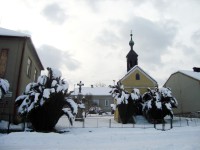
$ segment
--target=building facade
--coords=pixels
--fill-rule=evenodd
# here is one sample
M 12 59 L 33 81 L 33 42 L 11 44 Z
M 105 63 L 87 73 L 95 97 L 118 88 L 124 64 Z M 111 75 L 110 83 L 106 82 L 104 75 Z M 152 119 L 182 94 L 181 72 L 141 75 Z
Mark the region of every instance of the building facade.
M 132 68 L 127 73 L 119 82 L 123 85 L 125 90 L 127 90 L 130 94 L 134 87 L 135 88 L 136 88 L 140 90 L 140 94 L 145 94 L 143 93 L 147 92 L 147 88 L 154 88 L 158 86 L 157 82 L 149 75 L 140 67 L 137 65 Z
M 135 88 L 139 89 L 141 94 L 142 94 L 147 91 L 147 88 L 154 88 L 158 86 L 158 85 L 155 79 L 154 79 L 145 71 L 138 65 L 138 54 L 133 50 L 134 42 L 132 39 L 132 33 L 130 34 L 131 38 L 130 43 L 129 41 L 130 50 L 126 57 L 127 59 L 127 72 L 124 77 L 117 82 L 119 82 L 125 87 L 123 88 L 129 92 L 130 92 Z
M 1 100 L 0 101 L 0 119 L 4 119 L 8 120 L 8 114 L 12 119 L 10 120 L 14 120 L 16 112 L 15 107 L 15 100 L 17 96 L 21 95 L 21 94 L 24 90 L 27 84 L 31 82 L 36 81 L 42 70 L 44 69 L 42 64 L 39 58 L 35 48 L 29 35 L 28 35 L 14 31 L 2 28 L 0 28 L 0 78 L 5 78 L 3 79 L 9 80 L 8 81 L 10 85 L 9 93 L 5 95 L 5 97 Z
M 200 111 L 200 72 L 181 70 L 183 71 L 178 71 L 172 74 L 168 79 L 164 85 L 164 87 L 168 87 L 171 88 L 173 96 L 177 99 L 178 103 L 178 108 L 174 109 L 174 113 L 177 114 L 184 114 L 196 112 Z
M 110 92 L 112 90 L 108 87 L 82 87 L 81 92 L 80 94 L 78 88 L 75 88 L 74 92 L 71 94 L 73 98 L 77 97 L 78 99 L 78 95 L 81 95 L 81 98 L 83 98 L 86 100 L 83 100 L 86 106 L 86 111 L 90 109 L 92 107 L 97 107 L 101 109 L 106 112 L 111 112 L 111 104 L 115 103 L 114 102 Z

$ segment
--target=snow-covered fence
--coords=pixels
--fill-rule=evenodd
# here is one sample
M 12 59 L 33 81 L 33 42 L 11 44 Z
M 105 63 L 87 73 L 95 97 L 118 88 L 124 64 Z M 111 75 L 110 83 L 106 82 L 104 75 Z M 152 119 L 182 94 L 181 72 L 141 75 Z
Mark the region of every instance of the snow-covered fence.
M 200 118 L 192 118 L 178 117 L 174 117 L 173 122 L 173 126 L 176 127 L 191 126 L 200 126 Z
M 154 128 L 158 130 L 162 130 L 165 131 L 171 129 L 172 127 L 175 128 L 187 126 L 200 126 L 200 118 L 192 118 L 178 117 L 174 117 L 172 121 L 170 118 L 165 118 L 165 122 L 164 123 L 156 124 L 149 123 L 143 116 L 136 116 L 135 121 L 136 119 L 136 123 L 135 124 L 131 123 L 125 124 L 118 123 L 115 121 L 113 116 L 94 116 L 85 118 L 84 121 L 75 121 L 72 127 L 69 122 L 66 117 L 67 116 L 62 116 L 59 120 L 55 127 L 58 130 L 56 131 L 60 131 L 71 128 L 134 128 L 139 128 L 143 129 Z M 9 128 L 9 132 L 24 131 L 28 131 L 26 130 L 30 127 L 26 122 L 25 125 L 22 123 L 18 125 L 10 124 Z M 0 120 L 0 132 L 6 133 L 8 130 L 8 122 L 2 120 L 1 122 Z
M 115 121 L 113 116 L 109 116 L 89 117 L 85 118 L 84 121 L 75 121 L 72 127 L 68 122 L 66 122 L 64 118 L 66 116 L 63 116 L 58 122 L 56 126 L 56 129 L 73 128 L 152 128 L 154 127 L 153 124 L 148 123 L 144 122 L 145 123 L 139 122 L 138 123 L 138 124 L 129 123 L 127 124 L 122 124 Z
M 140 128 L 144 129 L 153 128 L 160 130 L 168 130 L 172 128 L 187 126 L 200 126 L 200 118 L 189 118 L 189 119 L 178 117 L 174 117 L 174 119 L 168 118 L 165 119 L 165 122 L 158 124 L 154 124 L 150 123 L 142 116 L 136 116 L 136 122 L 135 124 L 131 123 L 125 124 L 118 123 L 115 121 L 113 116 L 106 116 L 86 117 L 83 122 L 79 121 L 75 121 L 72 127 L 67 120 L 63 118 L 64 116 L 57 122 L 56 129 L 63 130 L 61 129 L 72 128 Z
M 173 119 L 169 118 L 171 119 L 160 120 L 160 122 L 163 122 L 159 124 L 155 123 L 154 122 L 154 127 L 155 129 L 164 131 L 169 130 L 173 128 Z

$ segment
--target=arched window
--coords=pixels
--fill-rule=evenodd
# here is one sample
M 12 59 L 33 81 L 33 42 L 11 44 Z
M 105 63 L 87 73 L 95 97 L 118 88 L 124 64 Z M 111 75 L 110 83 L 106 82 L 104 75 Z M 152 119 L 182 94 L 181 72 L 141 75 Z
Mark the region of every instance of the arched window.
M 139 73 L 136 73 L 136 77 L 135 75 L 136 79 L 136 80 L 140 80 L 140 76 Z

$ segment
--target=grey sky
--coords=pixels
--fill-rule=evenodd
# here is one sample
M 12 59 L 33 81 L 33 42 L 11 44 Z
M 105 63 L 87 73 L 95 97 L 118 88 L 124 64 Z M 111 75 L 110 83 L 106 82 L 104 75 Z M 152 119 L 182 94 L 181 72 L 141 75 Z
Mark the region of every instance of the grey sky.
M 130 49 L 129 43 L 131 30 L 133 31 L 134 49 L 139 56 L 139 65 L 157 81 L 161 87 L 170 75 L 170 74 L 178 70 L 191 70 L 195 66 L 200 66 L 200 53 L 199 49 L 200 39 L 200 0 L 175 0 L 171 1 L 161 0 L 75 0 L 10 0 L 5 1 L 0 0 L 0 26 L 6 28 L 19 31 L 25 31 L 31 34 L 32 39 L 40 57 L 45 66 L 52 66 L 61 69 L 63 75 L 72 86 L 81 80 L 88 86 L 98 82 L 102 82 L 108 85 L 113 83 L 113 80 L 118 80 L 126 74 L 126 56 Z
M 46 5 L 44 9 L 42 10 L 42 14 L 48 19 L 53 22 L 60 24 L 63 24 L 67 18 L 67 16 L 65 10 L 61 8 L 61 6 L 57 3 L 52 3 L 47 5 Z

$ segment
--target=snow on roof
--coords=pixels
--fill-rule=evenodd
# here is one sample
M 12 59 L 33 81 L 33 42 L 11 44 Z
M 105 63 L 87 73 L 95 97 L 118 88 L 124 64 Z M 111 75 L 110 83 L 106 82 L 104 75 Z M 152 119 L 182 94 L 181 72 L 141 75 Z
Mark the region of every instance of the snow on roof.
M 81 94 L 85 95 L 89 95 L 104 96 L 111 96 L 110 90 L 111 92 L 111 88 L 107 87 L 92 87 L 94 88 L 88 87 L 82 87 Z M 79 88 L 75 88 L 74 93 L 73 91 L 72 95 L 77 95 L 79 92 Z
M 177 72 L 180 72 L 195 79 L 200 80 L 200 73 L 198 72 L 191 71 L 185 70 L 181 70 Z
M 11 30 L 3 28 L 0 27 L 0 36 L 8 36 L 21 37 L 30 37 L 30 35 L 26 34 Z

